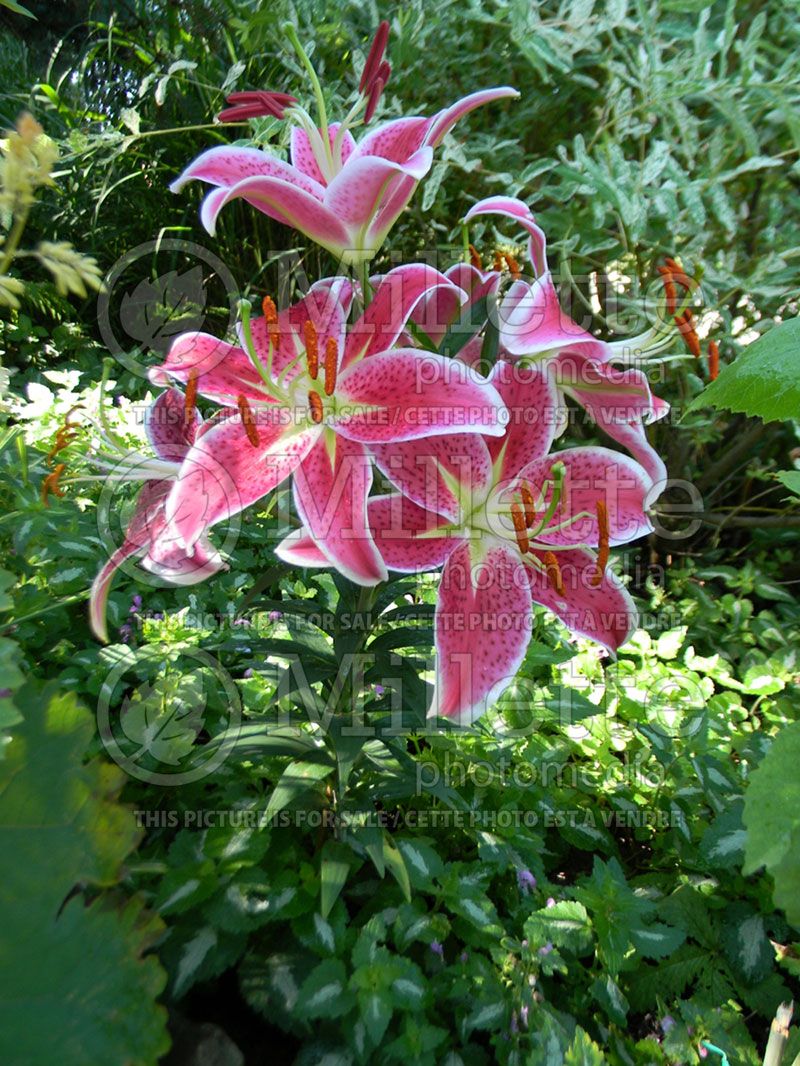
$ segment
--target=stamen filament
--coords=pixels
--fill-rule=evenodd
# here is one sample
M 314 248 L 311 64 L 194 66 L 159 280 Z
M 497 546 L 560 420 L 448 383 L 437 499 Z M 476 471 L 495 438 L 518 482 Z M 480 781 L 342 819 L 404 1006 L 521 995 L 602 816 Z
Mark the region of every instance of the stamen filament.
M 272 362 L 274 348 L 270 345 L 268 364 L 266 368 L 255 350 L 250 319 L 251 305 L 249 301 L 242 299 L 239 303 L 239 312 L 242 329 L 243 343 L 244 348 L 254 368 L 257 372 L 265 387 L 265 392 L 278 402 L 283 398 L 280 389 L 280 381 L 277 388 L 271 378 Z
M 338 346 L 335 338 L 329 337 L 326 342 L 325 365 L 325 380 L 324 389 L 326 396 L 331 396 L 335 389 L 337 373 L 338 355 Z
M 552 493 L 550 502 L 533 535 L 537 534 L 543 530 L 547 529 L 549 523 L 560 504 L 563 491 L 566 468 L 562 462 L 556 462 L 551 469 L 551 474 L 553 478 L 552 487 Z

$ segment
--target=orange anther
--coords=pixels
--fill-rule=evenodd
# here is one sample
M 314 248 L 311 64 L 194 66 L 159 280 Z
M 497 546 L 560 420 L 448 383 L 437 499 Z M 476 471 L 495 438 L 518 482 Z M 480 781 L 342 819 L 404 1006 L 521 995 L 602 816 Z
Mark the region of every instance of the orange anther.
M 65 464 L 61 463 L 56 466 L 53 471 L 44 478 L 41 488 L 41 500 L 44 505 L 48 507 L 48 494 L 52 492 L 56 496 L 61 498 L 64 494 L 58 485 L 59 479 L 65 468 Z
M 190 426 L 194 420 L 194 416 L 196 408 L 198 373 L 197 369 L 193 368 L 190 372 L 187 382 L 184 403 L 184 427 Z
M 717 342 L 713 340 L 709 342 L 708 362 L 709 378 L 712 381 L 716 380 L 719 372 L 719 348 Z
M 543 558 L 546 568 L 548 579 L 558 595 L 563 595 L 564 589 L 562 576 L 559 564 L 554 553 L 549 551 L 545 553 Z
M 318 337 L 316 329 L 314 325 L 310 320 L 306 320 L 303 324 L 303 330 L 306 352 L 308 372 L 312 379 L 315 381 L 318 375 L 319 363 L 319 354 Z
M 500 272 L 503 270 L 504 265 L 503 256 L 499 251 L 495 251 L 493 258 L 493 266 L 495 271 Z
M 308 399 L 310 410 L 311 420 L 316 424 L 322 423 L 323 417 L 323 403 L 320 395 L 315 391 L 309 391 L 308 395 Z
M 531 528 L 535 522 L 536 516 L 534 498 L 527 482 L 523 482 L 520 487 L 520 493 L 524 511 L 526 528 Z
M 511 515 L 517 541 L 520 551 L 523 555 L 527 553 L 529 549 L 529 543 L 525 518 L 522 508 L 517 503 L 511 503 Z
M 509 271 L 514 280 L 518 280 L 521 276 L 521 272 L 518 264 L 514 256 L 506 253 L 505 260 Z
M 324 390 L 326 395 L 329 396 L 333 394 L 336 384 L 338 357 L 338 346 L 336 341 L 333 337 L 329 337 L 326 342 L 325 363 L 325 379 Z
M 598 525 L 598 534 L 599 546 L 596 569 L 590 583 L 593 587 L 597 587 L 601 584 L 609 559 L 610 534 L 607 505 L 604 500 L 598 500 L 596 506 Z
M 257 430 L 253 413 L 246 399 L 242 394 L 237 397 L 237 405 L 241 419 L 247 438 L 253 447 L 258 447 L 260 443 L 259 435 Z
M 268 335 L 276 351 L 280 343 L 280 335 L 278 327 L 278 313 L 274 302 L 271 297 L 265 296 L 262 302 L 262 308 L 267 328 Z
M 670 271 L 673 280 L 689 291 L 693 291 L 696 286 L 694 280 L 689 277 L 677 261 L 673 258 L 669 257 L 665 257 L 666 268 Z
M 671 271 L 665 267 L 658 267 L 658 270 L 662 277 L 663 284 L 666 298 L 666 306 L 668 314 L 675 316 L 677 309 L 677 291 L 673 281 Z
M 474 245 L 470 243 L 469 246 L 470 262 L 472 266 L 479 270 L 482 270 L 482 260 L 480 255 Z
M 676 316 L 674 320 L 679 331 L 692 355 L 696 358 L 700 356 L 701 352 L 699 339 L 694 327 L 692 314 L 691 310 L 687 308 L 683 315 Z

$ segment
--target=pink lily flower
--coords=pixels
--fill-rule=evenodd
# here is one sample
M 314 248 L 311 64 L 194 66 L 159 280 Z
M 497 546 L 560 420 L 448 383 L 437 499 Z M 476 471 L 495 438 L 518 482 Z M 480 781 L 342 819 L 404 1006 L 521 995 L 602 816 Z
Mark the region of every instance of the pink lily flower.
M 194 410 L 186 418 L 183 394 L 176 389 L 169 389 L 160 395 L 146 412 L 146 431 L 155 456 L 150 457 L 128 452 L 122 462 L 110 454 L 98 457 L 95 462 L 111 479 L 144 481 L 122 543 L 112 554 L 93 582 L 89 600 L 90 626 L 100 641 L 107 642 L 106 608 L 109 592 L 116 572 L 128 558 L 139 556 L 144 569 L 173 584 L 193 584 L 204 580 L 224 567 L 222 559 L 205 538 L 201 538 L 190 555 L 164 538 L 166 522 L 165 505 L 170 492 L 181 472 L 182 465 L 193 444 L 206 428 Z
M 393 347 L 417 301 L 436 286 L 454 287 L 442 274 L 422 264 L 397 267 L 381 280 L 367 309 L 348 332 L 345 324 L 354 288 L 346 278 L 319 281 L 304 299 L 280 314 L 265 300 L 265 317 L 251 322 L 244 316 L 239 347 L 202 333 L 185 334 L 175 340 L 164 364 L 150 373 L 158 385 L 172 379 L 187 383 L 187 389 L 224 405 L 209 429 L 194 442 L 186 457 L 185 468 L 165 503 L 169 532 L 189 554 L 206 528 L 247 507 L 292 475 L 295 506 L 329 563 L 355 582 L 369 586 L 387 578 L 387 570 L 367 523 L 367 500 L 372 482 L 372 460 L 367 446 L 460 432 L 502 435 L 503 403 L 495 387 L 461 362 L 415 349 Z
M 550 454 L 557 421 L 558 396 L 554 382 L 543 366 L 518 367 L 500 360 L 489 377 L 504 399 L 510 418 L 505 438 L 458 435 L 382 448 L 381 467 L 401 491 L 369 499 L 369 520 L 375 541 L 389 569 L 410 573 L 444 566 L 435 615 L 436 677 L 431 716 L 441 716 L 466 725 L 480 717 L 513 681 L 530 641 L 532 602 L 545 606 L 575 634 L 593 639 L 613 653 L 625 642 L 636 624 L 637 613 L 628 592 L 608 565 L 609 549 L 646 534 L 652 528 L 643 509 L 651 481 L 643 468 L 628 456 L 599 447 L 578 447 Z M 324 558 L 307 531 L 301 529 L 282 542 L 277 554 L 286 561 L 305 566 L 324 565 Z
M 667 415 L 669 405 L 653 395 L 646 374 L 635 368 L 620 369 L 611 362 L 622 358 L 633 342 L 608 343 L 598 340 L 571 320 L 562 310 L 547 262 L 545 235 L 524 202 L 511 197 L 497 196 L 480 201 L 467 214 L 466 221 L 489 214 L 498 214 L 512 219 L 528 232 L 528 253 L 536 277 L 532 284 L 520 279 L 512 283 L 499 305 L 499 340 L 502 357 L 515 361 L 544 361 L 559 390 L 579 403 L 606 434 L 628 449 L 647 471 L 654 485 L 652 501 L 665 484 L 667 475 L 664 463 L 647 440 L 644 426 Z M 475 348 L 465 351 L 465 357 L 474 357 Z
M 380 125 L 356 143 L 350 130 L 357 122 L 370 119 L 391 70 L 383 59 L 389 24 L 381 24 L 368 57 L 355 105 L 342 122 L 329 123 L 320 83 L 291 26 L 284 27 L 309 75 L 317 102 L 318 118 L 315 122 L 293 97 L 280 93 L 238 93 L 230 100 L 235 106 L 221 114 L 226 121 L 266 113 L 291 119 L 290 163 L 260 149 L 230 146 L 210 148 L 191 163 L 170 187 L 176 193 L 189 181 L 201 180 L 215 186 L 202 205 L 201 221 L 212 236 L 219 213 L 230 200 L 242 198 L 274 220 L 289 225 L 331 252 L 343 264 L 356 264 L 372 258 L 432 164 L 434 150 L 460 118 L 483 104 L 520 94 L 510 86 L 472 93 L 432 117 L 405 117 Z

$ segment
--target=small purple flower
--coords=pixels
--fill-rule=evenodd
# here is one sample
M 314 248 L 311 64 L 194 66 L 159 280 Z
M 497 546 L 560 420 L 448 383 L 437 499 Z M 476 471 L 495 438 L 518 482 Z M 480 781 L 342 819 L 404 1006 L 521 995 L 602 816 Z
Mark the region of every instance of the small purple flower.
M 137 611 L 141 609 L 142 605 L 142 596 L 139 594 L 134 594 L 131 601 L 131 608 Z
M 529 942 L 527 938 L 526 938 L 521 941 L 521 947 L 526 950 L 529 946 Z
M 384 686 L 380 684 L 375 684 L 374 689 L 375 694 L 380 697 L 384 694 L 385 690 Z
M 556 905 L 556 900 L 552 897 L 548 897 L 546 901 L 546 908 L 550 908 Z
M 247 679 L 254 677 L 254 672 L 253 668 L 248 668 L 243 672 L 243 677 Z
M 240 617 L 233 620 L 233 626 L 241 626 L 248 627 L 251 625 L 251 621 L 249 619 Z
M 526 868 L 517 869 L 517 879 L 519 890 L 526 894 L 536 888 L 536 877 Z
M 269 611 L 268 620 L 273 623 L 277 622 L 283 617 L 283 613 L 277 610 Z
M 435 940 L 431 942 L 430 947 L 431 952 L 436 955 L 443 960 L 444 956 L 443 945 L 438 941 Z
M 542 956 L 546 956 L 550 954 L 553 950 L 553 945 L 550 941 L 544 945 L 545 946 L 540 947 L 538 953 Z
M 528 1020 L 529 1008 L 527 1004 L 523 1004 L 520 1009 L 519 1015 L 522 1025 L 526 1030 L 528 1027 Z
M 676 1023 L 674 1018 L 670 1015 L 666 1015 L 661 1021 L 660 1024 L 662 1031 L 666 1034 L 674 1027 Z
M 125 623 L 120 626 L 118 631 L 121 642 L 126 643 L 130 641 L 132 634 L 132 628 L 129 624 Z
M 162 612 L 155 612 L 152 617 L 154 621 L 159 621 L 163 620 L 164 616 Z

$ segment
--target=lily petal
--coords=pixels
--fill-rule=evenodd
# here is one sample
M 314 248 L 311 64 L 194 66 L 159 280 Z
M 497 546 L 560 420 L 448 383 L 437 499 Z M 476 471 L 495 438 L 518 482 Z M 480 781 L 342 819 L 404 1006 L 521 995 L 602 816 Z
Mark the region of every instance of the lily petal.
M 511 355 L 518 356 L 535 354 L 580 345 L 582 350 L 595 359 L 607 361 L 611 350 L 574 322 L 562 309 L 550 274 L 546 273 L 531 284 L 521 281 L 514 282 L 501 302 L 499 310 L 500 322 L 499 334 L 502 347 Z
M 450 555 L 442 573 L 435 614 L 436 676 L 433 701 L 429 717 L 441 716 L 467 726 L 482 715 L 513 681 L 524 657 L 531 633 L 531 594 L 525 570 L 516 548 L 497 542 L 473 557 L 469 542 L 461 542 Z
M 559 397 L 548 368 L 541 366 L 521 367 L 500 359 L 492 369 L 489 379 L 500 395 L 508 411 L 508 423 L 505 436 L 487 441 L 492 463 L 498 463 L 497 482 L 501 483 L 512 478 L 524 467 L 547 454 L 552 444 L 558 424 Z
M 381 204 L 391 194 L 393 182 L 398 179 L 410 178 L 417 182 L 426 175 L 432 163 L 432 148 L 422 148 L 402 164 L 376 156 L 352 158 L 332 181 L 325 192 L 324 203 L 327 210 L 351 230 L 366 230 Z
M 276 546 L 275 551 L 276 556 L 290 565 L 313 568 L 329 567 L 331 563 L 321 550 L 316 541 L 306 527 L 300 527 L 289 534 Z
M 375 585 L 387 578 L 387 570 L 370 532 L 367 514 L 367 499 L 372 482 L 372 464 L 365 447 L 328 431 L 319 438 L 296 469 L 293 484 L 295 501 L 299 515 L 330 564 L 355 583 L 362 585 Z
M 386 444 L 375 444 L 371 449 L 379 468 L 386 478 L 419 507 L 445 516 L 454 522 L 463 513 L 468 514 L 486 497 L 492 482 L 492 460 L 486 443 L 480 434 L 453 433 L 443 436 Z M 453 482 L 458 484 L 458 499 L 453 491 Z
M 625 643 L 638 624 L 638 613 L 631 597 L 614 572 L 607 568 L 601 582 L 596 588 L 591 582 L 596 570 L 595 561 L 588 552 L 576 548 L 558 552 L 557 557 L 563 585 L 562 593 L 556 592 L 544 571 L 527 564 L 533 600 L 549 609 L 576 635 L 592 639 L 613 652 Z
M 292 166 L 323 187 L 327 184 L 321 172 L 310 143 L 308 135 L 302 127 L 293 126 L 290 135 L 290 156 Z M 341 143 L 341 151 L 342 163 L 345 163 L 356 148 L 356 144 L 349 130 L 344 133 Z M 333 148 L 337 133 L 341 127 L 341 123 L 331 123 L 328 129 L 330 146 Z
M 551 454 L 524 467 L 519 474 L 519 479 L 527 481 L 535 497 L 546 482 L 553 483 L 552 469 L 555 463 L 562 463 L 566 468 L 561 499 L 550 524 L 555 525 L 574 517 L 576 519 L 559 531 L 536 533 L 536 542 L 559 546 L 584 544 L 593 547 L 599 544 L 597 509 L 598 500 L 606 504 L 611 545 L 625 544 L 652 531 L 652 526 L 643 509 L 652 483 L 644 469 L 628 456 L 600 447 L 578 447 Z
M 566 350 L 560 351 L 553 362 L 552 369 L 558 386 L 569 393 L 587 412 L 596 424 L 606 431 L 609 423 L 649 422 L 653 413 L 653 399 L 647 376 L 640 370 L 633 368 L 620 369 L 609 364 L 588 358 L 582 350 Z
M 257 177 L 274 177 L 296 185 L 319 201 L 323 198 L 324 186 L 317 180 L 295 167 L 262 150 L 248 147 L 218 146 L 201 153 L 170 186 L 171 192 L 178 192 L 191 180 L 201 180 L 217 186 L 229 188 L 246 179 Z
M 518 98 L 521 94 L 512 87 L 504 86 L 472 93 L 459 100 L 448 108 L 441 111 L 432 119 L 425 143 L 435 147 L 439 145 L 445 136 L 460 119 L 478 107 L 497 100 L 507 98 Z
M 370 497 L 368 504 L 369 523 L 376 544 L 387 567 L 398 572 L 415 573 L 438 568 L 446 561 L 456 543 L 450 536 L 420 536 L 448 523 L 440 514 L 435 514 L 420 507 L 400 492 Z
M 183 459 L 193 441 L 202 420 L 196 410 L 191 410 L 187 419 L 185 396 L 178 389 L 168 388 L 145 410 L 145 431 L 152 448 L 159 458 L 178 462 Z
M 190 551 L 206 529 L 240 511 L 275 489 L 297 466 L 312 447 L 320 432 L 319 426 L 298 432 L 280 423 L 282 411 L 276 410 L 272 423 L 260 417 L 255 427 L 261 440 L 256 448 L 252 445 L 238 414 L 219 422 L 199 437 L 187 455 L 166 503 L 167 530 L 164 536 Z
M 398 163 L 403 163 L 416 153 L 425 143 L 426 135 L 431 123 L 430 117 L 405 117 L 382 124 L 365 135 L 358 144 L 356 158 L 372 156 L 391 160 Z
M 218 215 L 222 208 L 234 199 L 242 198 L 256 208 L 277 221 L 295 228 L 336 255 L 351 245 L 351 234 L 333 211 L 299 185 L 278 178 L 259 176 L 246 179 L 228 188 L 222 196 L 217 193 L 210 194 L 208 210 L 204 205 L 201 217 L 206 230 L 213 236 Z
M 333 420 L 335 429 L 350 439 L 370 443 L 410 440 L 421 437 L 469 431 L 496 436 L 503 434 L 504 407 L 496 389 L 479 374 L 460 361 L 413 349 L 395 349 L 358 362 L 344 372 L 337 387 L 338 410 Z
M 466 299 L 466 294 L 444 274 L 426 264 L 408 264 L 395 268 L 382 277 L 378 283 L 371 301 L 361 316 L 350 328 L 343 366 L 347 366 L 357 359 L 386 351 L 394 346 L 406 323 L 419 303 L 434 293 L 447 293 L 459 307 Z
M 235 403 L 235 398 L 240 395 L 257 402 L 265 402 L 267 398 L 256 372 L 246 353 L 240 348 L 205 333 L 192 332 L 179 335 L 171 345 L 164 363 L 149 370 L 150 381 L 158 385 L 167 385 L 171 377 L 186 384 L 192 372 L 196 374 L 198 392 L 203 396 L 223 404 Z
M 504 196 L 496 196 L 481 200 L 472 207 L 465 217 L 465 222 L 486 214 L 500 214 L 512 219 L 524 228 L 529 234 L 528 254 L 538 278 L 548 272 L 546 250 L 546 238 L 543 230 L 536 222 L 534 216 L 526 204 L 517 198 Z

